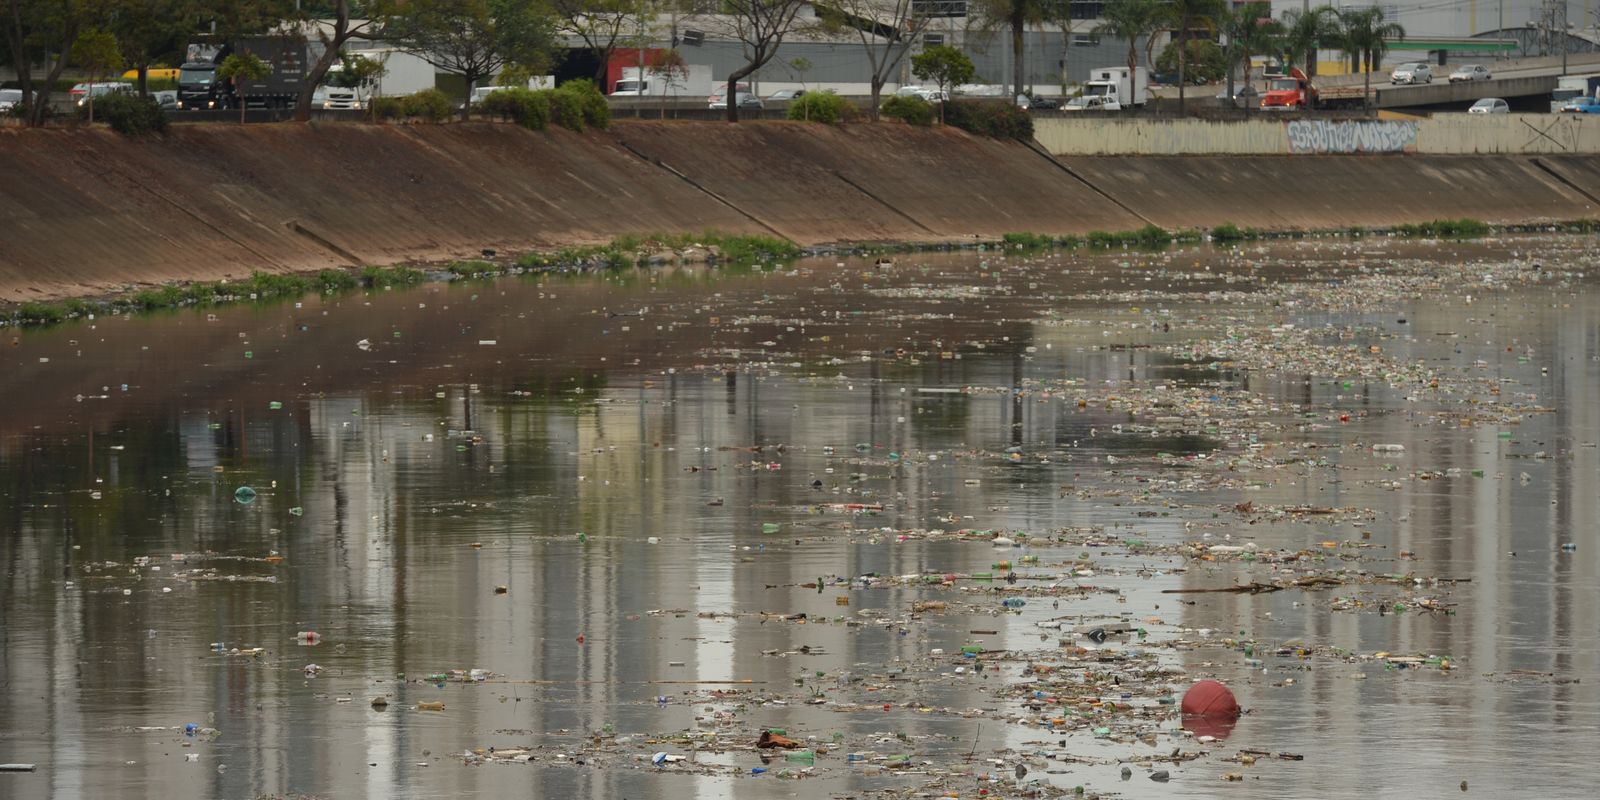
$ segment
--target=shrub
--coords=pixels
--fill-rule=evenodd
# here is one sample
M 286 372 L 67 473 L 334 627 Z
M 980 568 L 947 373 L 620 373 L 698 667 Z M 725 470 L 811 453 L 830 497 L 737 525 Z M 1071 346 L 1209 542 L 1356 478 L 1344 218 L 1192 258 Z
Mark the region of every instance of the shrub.
M 583 102 L 577 94 L 558 90 L 538 90 L 533 93 L 548 106 L 550 122 L 580 133 L 584 127 Z
M 847 100 L 832 92 L 815 92 L 806 94 L 791 103 L 787 111 L 787 119 L 811 121 L 827 124 L 836 124 L 851 117 L 854 108 Z
M 415 93 L 404 98 L 403 108 L 405 115 L 435 122 L 443 121 L 449 118 L 453 109 L 453 105 L 448 95 L 436 88 L 429 88 Z
M 945 104 L 945 122 L 970 133 L 995 138 L 1009 138 L 1027 142 L 1033 138 L 1033 121 L 1028 112 L 1006 102 L 954 101 Z
M 152 99 L 129 93 L 116 92 L 103 95 L 95 99 L 94 108 L 96 118 L 106 122 L 118 133 L 129 136 L 137 136 L 166 130 L 168 121 L 158 104 Z M 87 106 L 79 109 L 80 116 L 87 116 Z
M 895 95 L 884 102 L 881 108 L 881 115 L 902 120 L 909 124 L 920 126 L 930 126 L 936 117 L 933 105 L 920 97 L 909 95 Z
M 522 87 L 515 87 L 492 91 L 478 106 L 483 112 L 495 115 L 531 129 L 542 131 L 547 128 L 550 120 L 550 107 L 548 101 L 537 92 Z
M 581 110 L 581 117 L 584 125 L 598 129 L 608 128 L 610 115 L 610 106 L 604 95 L 590 79 L 574 79 L 562 84 L 556 91 L 568 94 L 576 98 Z
M 392 120 L 405 115 L 406 98 L 394 96 L 378 96 L 370 99 L 370 109 L 375 118 L 387 120 Z

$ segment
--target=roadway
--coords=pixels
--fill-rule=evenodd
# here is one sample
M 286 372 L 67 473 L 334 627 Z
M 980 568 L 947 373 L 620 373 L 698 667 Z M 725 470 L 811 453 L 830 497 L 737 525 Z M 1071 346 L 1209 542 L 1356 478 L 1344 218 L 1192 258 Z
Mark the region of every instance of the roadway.
M 1373 106 L 1377 108 L 1426 108 L 1441 109 L 1458 107 L 1463 110 L 1479 98 L 1498 97 L 1515 103 L 1515 99 L 1550 95 L 1563 74 L 1600 73 L 1600 53 L 1568 54 L 1565 73 L 1560 57 L 1499 61 L 1491 59 L 1462 61 L 1446 66 L 1433 65 L 1434 79 L 1431 84 L 1409 85 L 1391 85 L 1386 72 L 1372 74 Z M 1448 76 L 1457 66 L 1474 63 L 1483 64 L 1491 70 L 1492 80 L 1449 84 Z M 1318 84 L 1330 86 L 1360 86 L 1363 78 L 1358 74 L 1317 78 Z

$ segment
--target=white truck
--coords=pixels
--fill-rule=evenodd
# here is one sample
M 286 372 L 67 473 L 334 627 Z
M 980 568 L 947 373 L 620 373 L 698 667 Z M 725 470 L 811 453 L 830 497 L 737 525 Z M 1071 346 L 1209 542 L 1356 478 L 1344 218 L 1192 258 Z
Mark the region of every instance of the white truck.
M 1092 69 L 1083 87 L 1083 98 L 1100 98 L 1099 103 L 1092 104 L 1110 110 L 1128 107 L 1141 107 L 1147 102 L 1149 81 L 1147 67 L 1137 67 L 1131 70 L 1126 66 L 1097 68 Z
M 1594 74 L 1559 76 L 1557 86 L 1551 96 L 1551 108 L 1552 114 L 1562 112 L 1567 103 L 1579 97 L 1595 97 L 1597 91 L 1600 87 L 1600 73 Z
M 663 72 L 647 66 L 645 70 L 641 93 L 640 67 L 624 67 L 610 96 L 616 97 L 639 97 L 642 93 L 645 98 L 705 98 L 711 94 L 716 85 L 710 65 L 685 65 L 681 68 Z

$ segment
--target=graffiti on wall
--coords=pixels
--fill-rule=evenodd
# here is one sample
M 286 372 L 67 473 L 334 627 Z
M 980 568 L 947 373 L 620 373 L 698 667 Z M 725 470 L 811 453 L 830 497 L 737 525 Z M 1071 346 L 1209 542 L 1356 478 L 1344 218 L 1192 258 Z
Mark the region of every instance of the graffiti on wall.
M 1418 123 L 1406 121 L 1361 121 L 1294 120 L 1285 122 L 1289 151 L 1296 154 L 1411 152 L 1416 148 Z

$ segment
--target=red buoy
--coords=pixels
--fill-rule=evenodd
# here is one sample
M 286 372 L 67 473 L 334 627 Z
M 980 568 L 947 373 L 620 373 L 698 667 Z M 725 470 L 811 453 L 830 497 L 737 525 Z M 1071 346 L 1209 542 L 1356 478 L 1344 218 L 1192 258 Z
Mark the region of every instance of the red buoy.
M 1181 707 L 1182 714 L 1210 717 L 1235 718 L 1241 714 L 1240 708 L 1234 695 L 1226 686 L 1215 680 L 1202 680 L 1191 686 L 1186 692 L 1182 700 Z

